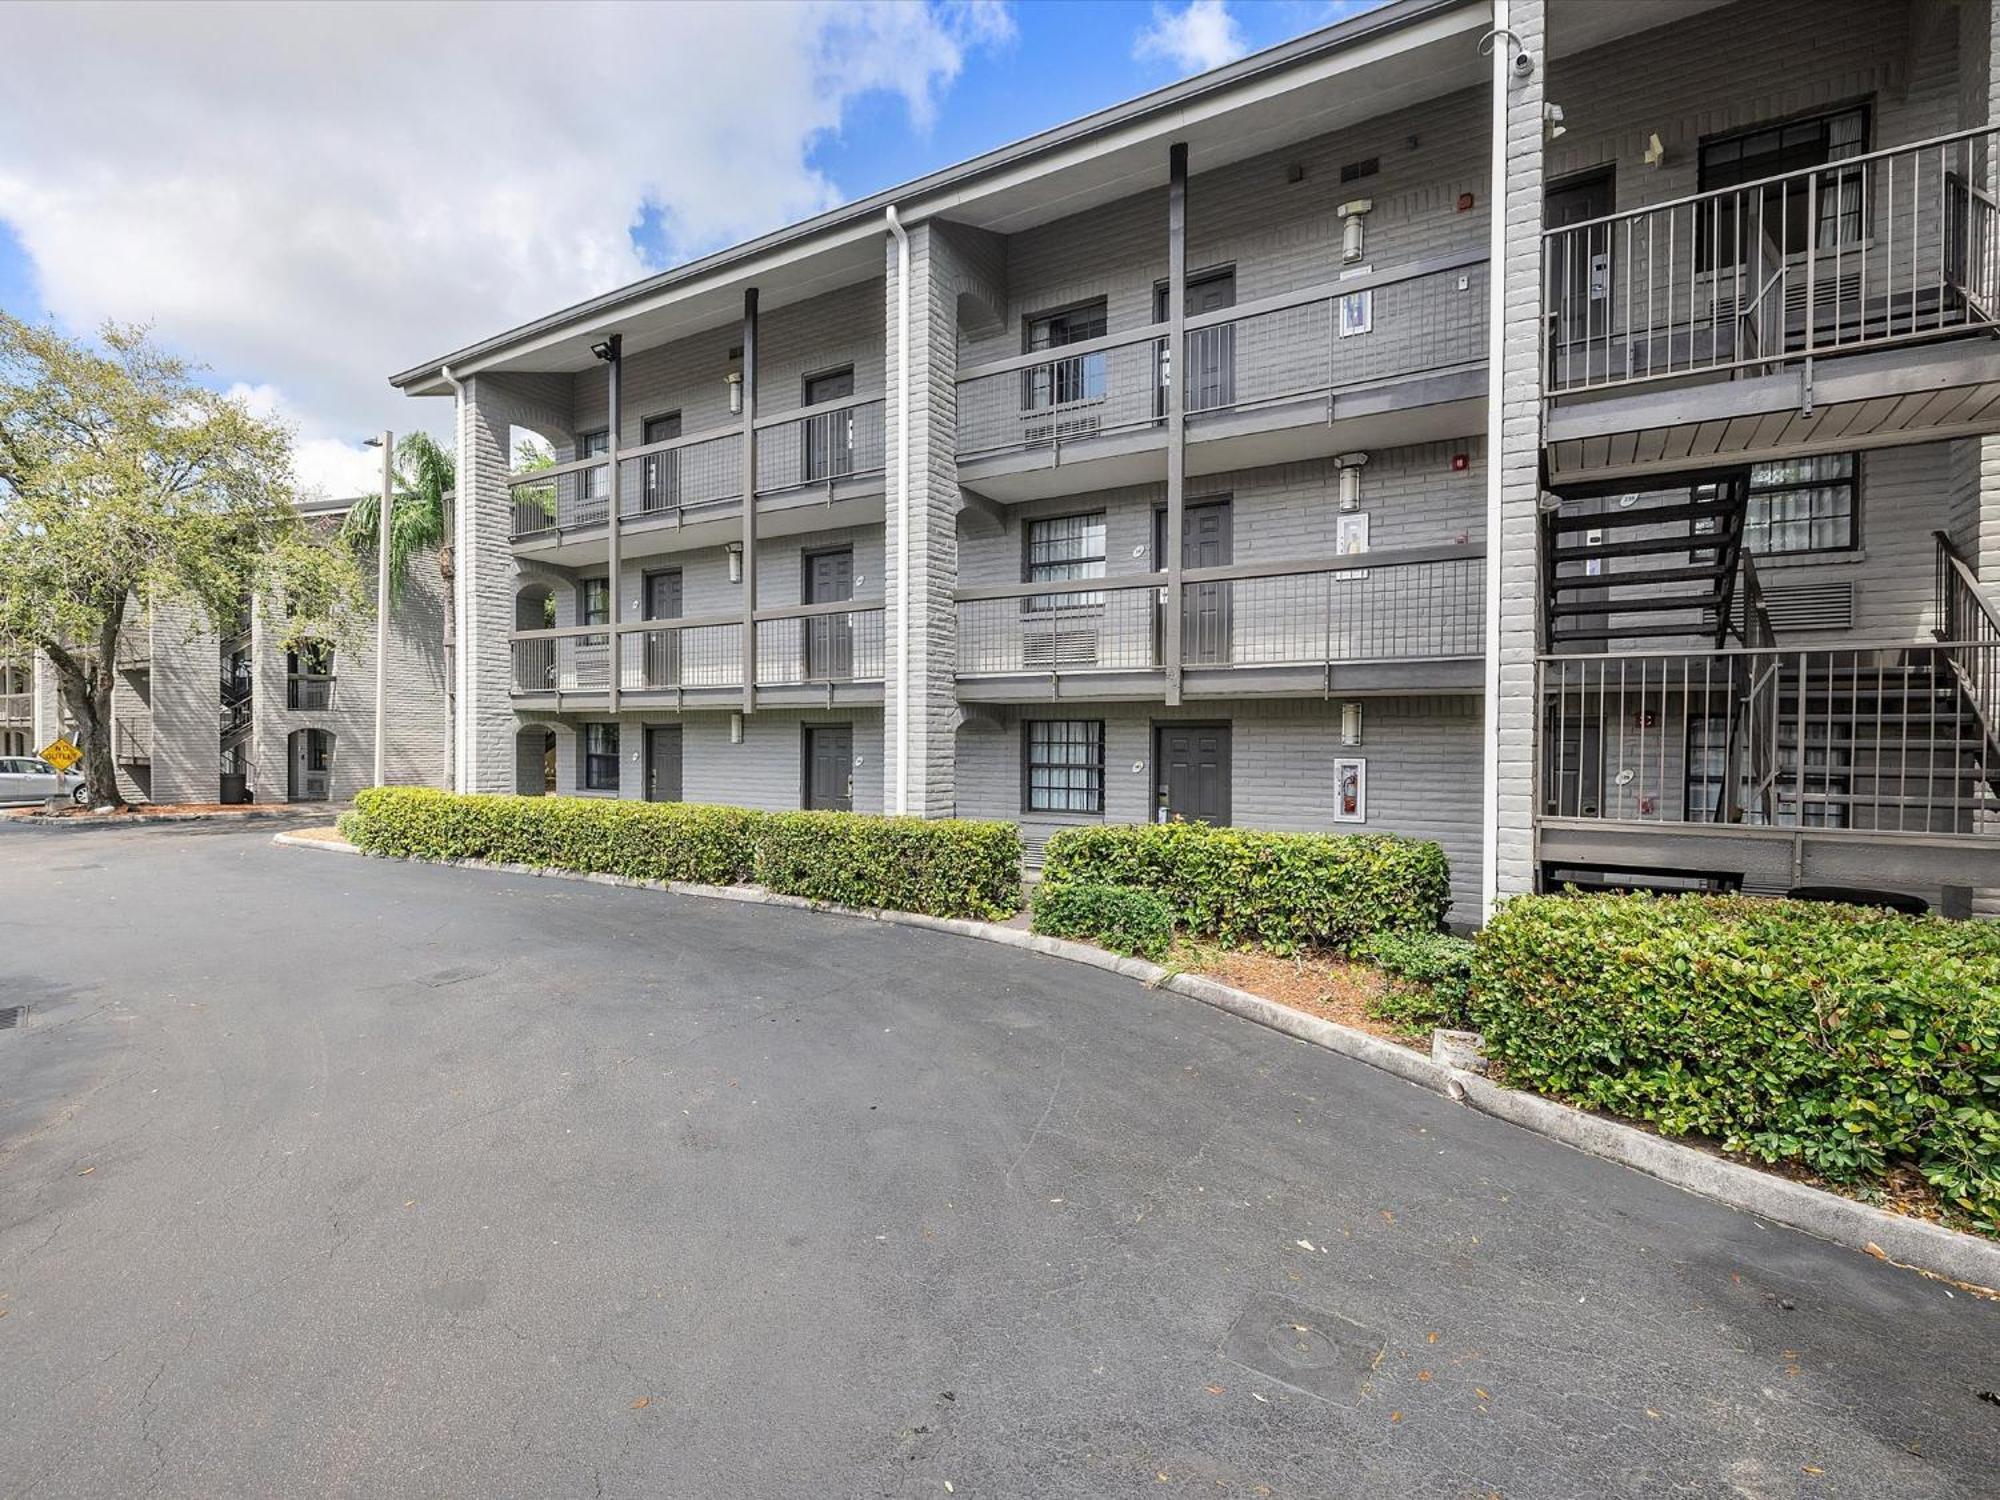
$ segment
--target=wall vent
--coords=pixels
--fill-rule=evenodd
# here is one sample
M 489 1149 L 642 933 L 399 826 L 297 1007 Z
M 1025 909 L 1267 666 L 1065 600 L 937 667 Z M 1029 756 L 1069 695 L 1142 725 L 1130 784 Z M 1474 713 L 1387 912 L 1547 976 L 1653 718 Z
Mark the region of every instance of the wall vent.
M 1762 591 L 1766 607 L 1774 632 L 1782 638 L 1789 632 L 1852 630 L 1854 622 L 1854 584 L 1850 581 L 1791 584 L 1765 584 Z M 1740 628 L 1743 614 L 1743 596 L 1738 592 L 1733 607 L 1733 617 Z
M 1345 184 L 1375 175 L 1379 169 L 1379 157 L 1371 157 L 1363 160 L 1344 164 L 1340 170 L 1340 181 Z

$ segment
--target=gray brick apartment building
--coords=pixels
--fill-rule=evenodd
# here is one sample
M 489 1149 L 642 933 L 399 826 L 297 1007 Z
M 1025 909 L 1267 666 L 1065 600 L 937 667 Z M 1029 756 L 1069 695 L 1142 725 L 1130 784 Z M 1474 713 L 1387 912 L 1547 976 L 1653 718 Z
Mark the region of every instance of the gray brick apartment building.
M 1442 841 L 1465 923 L 1506 894 L 1567 880 L 1777 890 L 1803 885 L 1887 886 L 1963 914 L 2000 886 L 2000 386 L 1996 14 L 1990 0 L 1399 0 L 1345 23 L 503 333 L 393 377 L 403 391 L 457 402 L 459 579 L 453 773 L 461 788 L 1015 818 L 1031 844 L 1073 823 L 1191 817 L 1273 829 L 1402 832 Z M 509 472 L 523 430 L 555 445 L 553 470 Z

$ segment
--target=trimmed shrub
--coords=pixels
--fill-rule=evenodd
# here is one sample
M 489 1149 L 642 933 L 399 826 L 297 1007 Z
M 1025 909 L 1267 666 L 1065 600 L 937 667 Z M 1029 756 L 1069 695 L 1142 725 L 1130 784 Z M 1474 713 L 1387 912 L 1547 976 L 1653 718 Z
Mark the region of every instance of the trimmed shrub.
M 1391 931 L 1376 934 L 1361 945 L 1358 953 L 1389 975 L 1394 982 L 1373 1008 L 1384 1019 L 1416 1029 L 1465 1029 L 1469 1023 L 1468 1008 L 1474 945 L 1471 940 L 1444 932 L 1418 933 Z
M 1053 884 L 1045 880 L 1036 890 L 1032 905 L 1031 929 L 1038 934 L 1093 941 L 1116 953 L 1158 961 L 1167 956 L 1173 938 L 1173 915 L 1166 902 L 1150 891 L 1089 882 Z
M 788 812 L 762 814 L 756 836 L 755 878 L 772 891 L 853 906 L 879 907 L 950 917 L 1005 919 L 1019 910 L 1021 894 L 1021 846 L 1018 831 L 1012 823 L 945 819 L 936 820 L 829 812 Z
M 768 813 L 733 807 L 591 798 L 460 795 L 422 788 L 375 788 L 361 792 L 343 825 L 350 840 L 369 854 L 434 860 L 475 859 L 654 880 L 725 885 L 757 879 L 774 891 L 855 906 L 882 907 L 958 917 L 1006 917 L 1019 908 L 1021 845 L 1012 824 L 890 818 L 826 812 Z
M 1877 909 L 1732 897 L 1629 897 L 1514 897 L 1478 938 L 1470 1014 L 1509 1080 L 1597 1109 L 1651 1121 L 1668 1133 L 1697 1135 L 1766 1162 L 1800 1162 L 1835 1182 L 1862 1182 L 1901 1162 L 1915 1166 L 1946 1202 L 1992 1231 L 2000 1231 L 2000 925 L 1898 916 Z
M 1346 950 L 1379 931 L 1435 931 L 1450 904 L 1448 865 L 1439 845 L 1390 835 L 1314 835 L 1271 833 L 1183 822 L 1066 829 L 1048 840 L 1043 875 L 1047 884 L 1096 883 L 1149 890 L 1167 903 L 1179 928 L 1232 946 L 1254 942 L 1283 955 L 1314 945 Z

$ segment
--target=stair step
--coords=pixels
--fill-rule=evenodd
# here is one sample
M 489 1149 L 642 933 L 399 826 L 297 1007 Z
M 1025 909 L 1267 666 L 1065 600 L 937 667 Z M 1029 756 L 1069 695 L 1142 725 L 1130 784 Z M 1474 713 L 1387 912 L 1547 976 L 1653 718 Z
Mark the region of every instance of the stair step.
M 1594 546 L 1552 547 L 1548 558 L 1556 564 L 1594 559 L 1686 553 L 1717 547 L 1724 539 L 1713 534 L 1699 537 L 1669 536 L 1610 541 Z M 1558 579 L 1558 583 L 1570 580 Z
M 1650 507 L 1634 506 L 1596 515 L 1556 514 L 1550 523 L 1556 533 L 1596 530 L 1609 531 L 1639 526 L 1708 519 L 1729 520 L 1738 514 L 1737 506 L 1724 501 L 1676 502 Z M 1699 538 L 1700 545 L 1712 545 L 1723 533 L 1719 532 Z
M 1720 607 L 1723 597 L 1718 591 L 1700 595 L 1676 596 L 1669 595 L 1633 600 L 1566 601 L 1550 605 L 1550 614 L 1556 617 L 1637 613 L 1682 610 L 1712 610 Z

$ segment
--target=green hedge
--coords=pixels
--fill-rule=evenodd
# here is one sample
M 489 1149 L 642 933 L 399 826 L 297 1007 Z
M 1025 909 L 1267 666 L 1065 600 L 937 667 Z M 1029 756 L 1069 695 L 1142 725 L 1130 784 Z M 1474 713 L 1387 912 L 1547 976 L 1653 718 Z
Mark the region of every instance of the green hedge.
M 1310 835 L 1273 833 L 1182 823 L 1071 828 L 1049 838 L 1042 879 L 1049 884 L 1092 883 L 1148 889 L 1166 901 L 1178 926 L 1195 935 L 1234 945 L 1254 942 L 1286 955 L 1314 945 L 1348 950 L 1377 932 L 1388 930 L 1427 932 L 1439 928 L 1450 903 L 1448 864 L 1439 845 L 1390 835 Z
M 1469 1024 L 1468 1009 L 1474 945 L 1471 940 L 1445 932 L 1423 933 L 1387 931 L 1375 935 L 1360 946 L 1359 953 L 1396 981 L 1372 1008 L 1380 1018 L 1421 1030 L 1443 1027 L 1462 1030 Z
M 775 891 L 856 906 L 883 907 L 957 917 L 1006 917 L 1019 908 L 1020 844 L 1012 824 L 893 818 L 824 812 L 768 813 L 732 807 L 590 798 L 460 795 L 420 788 L 376 788 L 361 792 L 341 827 L 366 853 L 422 859 L 477 859 L 649 879 L 728 885 L 756 879 Z
M 1654 1122 L 1669 1133 L 1699 1135 L 1767 1162 L 1799 1162 L 1838 1182 L 1865 1181 L 1902 1162 L 1914 1165 L 1947 1202 L 1990 1229 L 2000 1230 L 2000 925 L 1898 916 L 1874 909 L 1732 897 L 1522 897 L 1508 901 L 1478 938 L 1470 1013 L 1509 1080 L 1598 1109 Z
M 755 879 L 773 891 L 854 906 L 878 907 L 952 917 L 1003 919 L 1019 911 L 1021 892 L 1021 844 L 1016 826 L 1005 822 L 924 819 L 827 812 L 787 812 L 761 815 L 757 821 Z
M 1098 943 L 1116 953 L 1159 961 L 1167 956 L 1173 937 L 1173 915 L 1166 902 L 1150 891 L 1088 882 L 1052 883 L 1045 879 L 1035 892 L 1032 907 L 1032 931 L 1049 936 L 1084 939 Z

